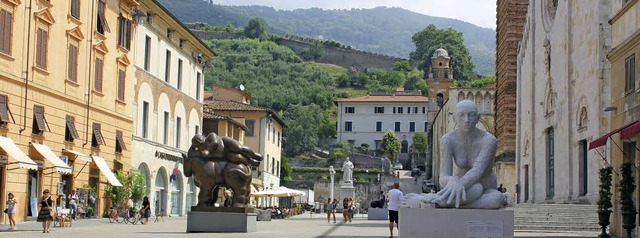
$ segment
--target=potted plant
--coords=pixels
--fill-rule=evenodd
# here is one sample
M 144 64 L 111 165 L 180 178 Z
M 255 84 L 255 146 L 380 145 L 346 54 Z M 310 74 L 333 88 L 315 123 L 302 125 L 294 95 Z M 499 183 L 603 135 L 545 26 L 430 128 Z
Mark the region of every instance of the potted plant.
M 608 166 L 600 169 L 599 172 L 600 185 L 599 186 L 599 197 L 597 201 L 598 209 L 599 224 L 602 229 L 602 233 L 597 237 L 604 238 L 608 238 L 610 237 L 607 233 L 606 229 L 610 222 L 611 207 L 612 207 L 611 199 L 612 193 L 611 194 L 612 176 L 612 167 Z
M 635 218 L 637 213 L 633 199 L 633 193 L 635 189 L 635 183 L 634 178 L 632 173 L 633 165 L 631 161 L 627 160 L 621 165 L 621 180 L 619 181 L 620 199 L 621 209 L 623 221 L 623 228 L 627 230 L 627 237 L 631 238 L 631 233 L 635 226 Z

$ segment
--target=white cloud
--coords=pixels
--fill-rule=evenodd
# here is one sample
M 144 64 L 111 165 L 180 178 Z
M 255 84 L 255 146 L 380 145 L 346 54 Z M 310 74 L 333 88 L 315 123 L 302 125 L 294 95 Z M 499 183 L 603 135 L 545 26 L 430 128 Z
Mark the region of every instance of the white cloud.
M 301 8 L 303 9 L 315 7 L 326 9 L 373 8 L 378 6 L 399 7 L 423 14 L 433 16 L 452 18 L 468 22 L 482 27 L 495 29 L 496 17 L 496 0 L 214 0 L 214 3 L 225 5 L 256 5 L 269 6 L 278 9 L 292 10 Z

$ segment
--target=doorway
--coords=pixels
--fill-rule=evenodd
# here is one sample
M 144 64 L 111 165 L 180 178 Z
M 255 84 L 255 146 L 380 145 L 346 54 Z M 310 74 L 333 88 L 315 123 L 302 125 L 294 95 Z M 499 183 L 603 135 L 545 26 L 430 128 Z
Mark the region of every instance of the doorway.
M 525 165 L 524 168 L 524 174 L 525 172 L 524 179 L 525 179 L 524 184 L 524 202 L 527 202 L 529 199 L 529 165 Z
M 37 205 L 38 207 L 37 201 L 38 197 L 39 177 L 39 171 L 33 170 L 28 170 L 27 193 L 27 199 L 28 207 L 27 216 L 36 217 L 38 213 L 37 210 Z

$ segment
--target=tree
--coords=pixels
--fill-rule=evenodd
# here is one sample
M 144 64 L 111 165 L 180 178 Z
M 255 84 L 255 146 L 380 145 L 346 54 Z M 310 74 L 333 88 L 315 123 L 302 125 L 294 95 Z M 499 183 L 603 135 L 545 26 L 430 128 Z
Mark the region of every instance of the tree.
M 287 139 L 285 149 L 286 156 L 294 156 L 300 153 L 313 150 L 318 143 L 319 138 L 318 134 L 320 126 L 318 122 L 322 120 L 322 115 L 320 107 L 314 103 L 307 106 L 303 106 L 300 104 L 296 104 L 288 107 L 288 108 L 284 113 L 284 119 L 288 126 L 288 127 L 284 132 Z
M 128 202 L 126 198 L 128 198 L 130 193 L 130 186 L 127 186 L 127 184 L 130 184 L 130 177 L 124 174 L 123 170 L 118 170 L 115 175 L 117 180 L 121 182 L 123 186 L 116 186 L 108 185 L 105 190 L 105 193 L 111 201 L 113 207 L 128 207 Z
M 301 51 L 300 56 L 305 60 L 317 60 L 321 58 L 324 54 L 324 46 L 322 42 L 318 41 L 314 41 L 312 44 Z
M 392 130 L 390 130 L 384 134 L 382 140 L 382 149 L 383 151 L 391 161 L 395 160 L 396 156 L 399 151 L 401 147 L 401 142 Z
M 359 146 L 355 148 L 361 153 L 365 154 L 369 154 L 371 153 L 371 149 L 369 144 L 365 143 L 363 143 Z
M 263 19 L 257 18 L 254 18 L 250 19 L 247 25 L 244 29 L 244 35 L 249 38 L 255 38 L 260 39 L 265 37 L 266 35 L 266 29 L 262 20 Z
M 288 159 L 287 159 L 285 155 L 281 155 L 281 162 L 282 160 L 281 167 L 281 179 L 284 180 L 290 180 L 292 179 L 291 176 L 293 172 L 293 170 Z
M 149 189 L 149 188 L 146 187 L 146 181 L 144 177 L 140 174 L 132 174 L 133 178 L 131 180 L 131 199 L 134 205 L 138 204 L 142 202 L 143 198 L 147 193 Z
M 414 134 L 412 139 L 414 148 L 421 154 L 424 154 L 426 150 L 427 146 L 427 136 L 422 133 L 417 132 L 417 133 Z
M 340 142 L 336 147 L 333 151 L 334 153 L 334 159 L 338 159 L 345 158 L 351 153 L 351 146 L 349 143 L 345 142 Z
M 451 59 L 450 63 L 453 70 L 453 75 L 454 79 L 463 80 L 472 80 L 476 77 L 473 71 L 476 66 L 471 60 L 468 49 L 464 46 L 463 34 L 452 28 L 444 29 L 437 29 L 435 25 L 430 24 L 423 30 L 413 35 L 412 39 L 417 49 L 409 55 L 411 59 L 420 63 L 418 68 L 427 72 L 431 65 L 431 58 L 435 50 L 441 47 L 447 50 L 448 54 Z
M 225 27 L 225 29 L 224 27 L 225 32 L 234 32 L 235 30 L 234 26 L 230 23 L 228 23 Z
M 392 70 L 395 71 L 401 72 L 405 74 L 413 70 L 412 69 L 410 62 L 407 60 L 401 60 L 396 62 L 395 62 L 393 67 Z

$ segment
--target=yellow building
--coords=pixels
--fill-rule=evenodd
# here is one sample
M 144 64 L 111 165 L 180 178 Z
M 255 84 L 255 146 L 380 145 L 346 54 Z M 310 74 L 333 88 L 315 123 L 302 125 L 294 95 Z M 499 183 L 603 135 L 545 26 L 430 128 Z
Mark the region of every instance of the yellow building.
M 118 184 L 111 170 L 123 169 L 118 160 L 130 161 L 131 133 L 132 128 L 131 103 L 133 88 L 129 86 L 134 73 L 131 63 L 131 10 L 139 4 L 133 0 L 106 1 L 102 0 L 78 0 L 60 1 L 38 0 L 0 0 L 0 49 L 0 153 L 0 209 L 4 211 L 7 193 L 12 192 L 18 200 L 17 221 L 22 221 L 37 216 L 37 204 L 44 189 L 49 189 L 54 198 L 75 188 L 82 188 L 87 184 L 97 189 L 96 214 L 101 214 L 107 202 L 103 192 L 107 183 Z M 81 203 L 86 203 L 86 198 L 81 198 Z
M 625 233 L 621 223 L 622 219 L 619 202 L 619 191 L 616 186 L 620 179 L 619 173 L 621 163 L 627 159 L 637 162 L 640 154 L 638 141 L 640 140 L 640 77 L 638 77 L 638 62 L 636 58 L 636 54 L 640 55 L 640 33 L 636 30 L 640 28 L 638 21 L 640 6 L 637 1 L 612 1 L 612 19 L 610 19 L 612 40 L 612 49 L 608 56 L 611 66 L 611 105 L 606 110 L 611 118 L 610 132 L 590 143 L 590 149 L 595 149 L 605 156 L 609 150 L 609 158 L 604 158 L 612 164 L 614 170 L 619 172 L 613 174 L 613 212 L 610 217 L 611 221 L 610 229 L 613 235 L 622 237 Z M 638 209 L 638 194 L 640 187 L 636 187 L 634 198 L 636 209 Z M 636 186 L 639 185 L 636 175 Z M 598 148 L 605 145 L 606 149 Z

